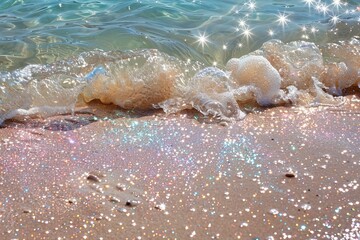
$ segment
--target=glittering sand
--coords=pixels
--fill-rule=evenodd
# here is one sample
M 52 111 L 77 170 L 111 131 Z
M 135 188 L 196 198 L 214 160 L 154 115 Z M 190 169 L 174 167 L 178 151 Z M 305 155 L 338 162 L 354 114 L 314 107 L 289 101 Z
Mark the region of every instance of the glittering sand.
M 360 124 L 360 102 L 358 96 L 350 95 L 342 107 L 293 108 L 277 107 L 250 114 L 242 121 L 231 123 L 212 123 L 196 113 L 189 112 L 173 116 L 164 116 L 160 113 L 139 114 L 135 113 L 124 113 L 113 107 L 94 107 L 73 116 L 58 116 L 45 119 L 29 119 L 25 122 L 7 122 L 0 132 L 0 239 L 227 239 L 358 239 L 360 232 L 359 190 L 360 178 Z

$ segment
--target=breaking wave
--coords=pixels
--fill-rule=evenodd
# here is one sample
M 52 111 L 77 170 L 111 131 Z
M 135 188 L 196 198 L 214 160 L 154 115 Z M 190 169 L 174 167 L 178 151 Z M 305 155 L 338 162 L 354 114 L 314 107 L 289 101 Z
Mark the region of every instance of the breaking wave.
M 37 115 L 46 116 L 55 114 L 72 112 L 80 102 L 88 102 L 97 99 L 106 104 L 115 104 L 125 109 L 141 109 L 162 108 L 167 114 L 193 108 L 205 115 L 211 115 L 224 120 L 239 120 L 246 116 L 244 109 L 245 103 L 252 102 L 260 106 L 273 106 L 286 104 L 301 105 L 339 104 L 339 99 L 344 89 L 355 86 L 360 87 L 360 41 L 354 37 L 352 40 L 318 46 L 312 42 L 299 41 L 284 43 L 279 40 L 272 40 L 264 43 L 260 49 L 239 58 L 231 58 L 224 67 L 207 67 L 200 62 L 186 61 L 170 56 L 157 50 L 149 49 L 138 51 L 121 52 L 117 51 L 91 51 L 67 60 L 45 65 L 29 65 L 22 69 L 11 72 L 1 72 L 0 77 L 0 122 L 22 115 Z

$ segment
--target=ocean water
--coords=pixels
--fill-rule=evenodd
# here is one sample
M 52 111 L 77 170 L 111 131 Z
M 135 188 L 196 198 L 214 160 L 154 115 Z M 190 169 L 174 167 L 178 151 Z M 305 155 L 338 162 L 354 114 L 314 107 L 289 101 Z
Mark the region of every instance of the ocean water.
M 287 104 L 316 106 L 324 104 L 335 105 L 341 104 L 343 90 L 350 87 L 360 87 L 360 1 L 340 0 L 230 0 L 218 1 L 180 0 L 176 1 L 162 0 L 124 1 L 112 0 L 2 0 L 0 6 L 0 125 L 4 120 L 25 115 L 48 115 L 74 111 L 79 102 L 88 102 L 97 99 L 105 104 L 114 103 L 125 109 L 139 109 L 162 108 L 167 114 L 193 108 L 204 114 L 231 121 L 244 118 L 249 110 L 244 107 L 251 102 L 260 106 L 274 106 Z

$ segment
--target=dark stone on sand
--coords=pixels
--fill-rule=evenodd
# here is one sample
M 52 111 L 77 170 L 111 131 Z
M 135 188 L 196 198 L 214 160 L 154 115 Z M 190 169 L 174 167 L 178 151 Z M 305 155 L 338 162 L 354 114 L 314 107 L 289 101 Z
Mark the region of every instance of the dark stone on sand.
M 155 205 L 155 207 L 154 208 L 158 210 L 163 211 L 166 209 L 166 205 L 162 203 L 160 204 Z
M 136 200 L 128 200 L 125 205 L 129 207 L 135 207 L 139 205 L 140 203 L 140 201 Z
M 30 213 L 33 212 L 29 209 L 25 209 L 24 208 L 23 213 L 27 213 L 25 214 Z
M 288 172 L 284 175 L 288 178 L 295 178 L 296 177 L 295 173 L 291 172 Z
M 87 180 L 98 183 L 101 182 L 101 179 L 97 176 L 93 174 L 89 174 L 87 177 Z

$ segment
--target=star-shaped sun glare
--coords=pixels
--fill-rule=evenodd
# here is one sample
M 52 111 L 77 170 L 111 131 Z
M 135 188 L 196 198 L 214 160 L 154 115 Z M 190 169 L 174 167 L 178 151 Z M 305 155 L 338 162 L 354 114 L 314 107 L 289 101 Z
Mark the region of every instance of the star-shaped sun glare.
M 303 0 L 303 2 L 307 5 L 308 5 L 309 8 L 314 5 L 315 1 L 316 0 Z
M 242 36 L 246 38 L 246 40 L 247 40 L 252 37 L 253 33 L 252 34 L 251 28 L 250 30 L 247 26 L 246 28 L 244 28 L 241 34 Z
M 268 30 L 268 35 L 272 37 L 272 35 L 273 37 L 275 33 L 273 33 L 275 32 L 271 29 Z
M 332 5 L 338 9 L 343 5 L 343 4 L 341 0 L 333 0 L 331 5 Z
M 256 3 L 254 1 L 250 1 L 246 3 L 248 9 L 252 11 L 254 11 L 256 8 Z
M 330 19 L 330 21 L 333 25 L 337 25 L 336 24 L 341 21 L 340 20 L 339 16 L 334 15 L 334 17 L 333 15 Z
M 311 30 L 311 33 L 315 34 L 318 30 L 316 27 L 311 27 L 310 32 Z
M 319 6 L 317 6 L 318 13 L 319 12 L 323 13 L 324 16 L 328 14 L 330 10 L 328 5 L 324 4 L 320 4 Z
M 205 33 L 200 34 L 198 37 L 197 35 L 197 40 L 196 42 L 204 48 L 204 46 L 207 46 L 208 42 L 209 42 L 208 37 Z
M 290 16 L 284 13 L 280 13 L 277 16 L 277 20 L 275 21 L 284 28 L 284 26 L 288 24 L 290 21 L 288 17 Z
M 247 24 L 245 20 L 241 19 L 238 21 L 239 26 L 243 28 L 247 26 Z

